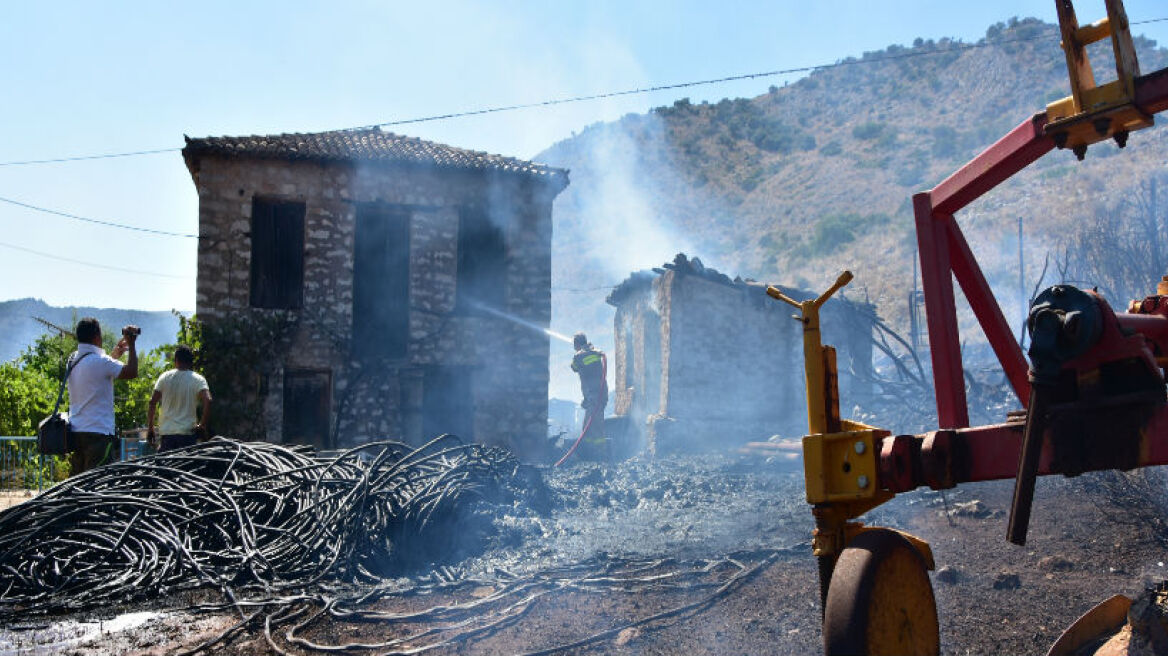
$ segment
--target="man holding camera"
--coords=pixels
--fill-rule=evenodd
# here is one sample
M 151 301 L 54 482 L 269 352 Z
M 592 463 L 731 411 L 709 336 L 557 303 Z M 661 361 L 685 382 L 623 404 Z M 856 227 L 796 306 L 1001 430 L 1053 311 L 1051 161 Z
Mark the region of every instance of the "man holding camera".
M 173 356 L 174 368 L 163 373 L 157 380 L 148 407 L 147 415 L 148 439 L 150 444 L 162 452 L 194 445 L 200 435 L 204 433 L 210 417 L 211 396 L 207 382 L 203 376 L 191 370 L 194 362 L 194 353 L 188 345 L 177 345 Z M 158 432 L 162 435 L 159 442 L 155 429 L 155 413 L 160 403 L 162 412 Z M 196 407 L 201 404 L 201 421 L 196 415 Z
M 71 360 L 74 364 L 68 379 L 70 402 L 70 432 L 73 450 L 70 455 L 73 475 L 116 460 L 120 451 L 120 443 L 116 435 L 113 380 L 137 378 L 138 360 L 135 343 L 140 330 L 137 326 L 129 325 L 122 329 L 122 337 L 110 354 L 104 353 L 101 327 L 97 319 L 87 316 L 79 321 L 75 332 L 79 345 Z M 125 365 L 119 359 L 125 353 L 129 353 Z

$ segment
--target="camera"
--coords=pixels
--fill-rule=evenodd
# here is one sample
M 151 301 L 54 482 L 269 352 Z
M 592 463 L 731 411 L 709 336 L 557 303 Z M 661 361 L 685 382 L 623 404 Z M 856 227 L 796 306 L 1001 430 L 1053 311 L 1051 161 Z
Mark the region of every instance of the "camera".
M 122 335 L 127 337 L 131 336 L 136 337 L 140 335 L 141 331 L 140 327 L 133 325 L 126 325 L 122 330 Z

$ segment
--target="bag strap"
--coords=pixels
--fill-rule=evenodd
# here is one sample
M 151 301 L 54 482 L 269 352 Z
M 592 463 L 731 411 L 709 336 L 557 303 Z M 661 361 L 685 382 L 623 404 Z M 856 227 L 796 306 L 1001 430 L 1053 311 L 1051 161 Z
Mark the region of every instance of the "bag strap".
M 65 388 L 68 379 L 72 371 L 78 363 L 92 353 L 87 351 L 75 360 L 71 357 L 66 371 L 62 379 L 59 387 L 58 396 L 52 414 L 56 415 L 62 402 Z

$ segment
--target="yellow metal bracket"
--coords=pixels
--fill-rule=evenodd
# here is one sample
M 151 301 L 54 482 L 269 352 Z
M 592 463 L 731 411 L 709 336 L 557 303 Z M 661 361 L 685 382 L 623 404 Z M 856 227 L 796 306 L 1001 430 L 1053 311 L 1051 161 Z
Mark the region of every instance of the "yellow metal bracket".
M 812 544 L 815 556 L 835 559 L 854 537 L 871 528 L 852 520 L 893 498 L 894 494 L 880 488 L 878 475 L 880 442 L 890 432 L 857 422 L 840 418 L 836 359 L 834 349 L 821 343 L 819 310 L 828 299 L 853 279 L 852 274 L 845 270 L 828 290 L 815 299 L 796 301 L 774 286 L 768 286 L 767 294 L 800 310 L 799 320 L 803 325 L 803 337 L 809 433 L 802 440 L 807 501 L 812 505 L 816 524 Z M 919 551 L 931 570 L 934 559 L 927 543 L 905 533 L 905 538 Z
M 838 392 L 835 383 L 835 353 L 833 348 L 822 346 L 820 331 L 819 308 L 834 294 L 853 279 L 851 271 L 844 271 L 830 288 L 817 298 L 803 301 L 796 301 L 774 286 L 767 286 L 767 294 L 800 310 L 802 317 L 795 317 L 803 323 L 805 367 L 809 432 L 813 434 L 839 431 Z
M 1139 75 L 1139 65 L 1122 0 L 1105 0 L 1108 17 L 1080 28 L 1071 0 L 1055 0 L 1072 95 L 1047 105 L 1044 132 L 1053 138 L 1058 148 L 1071 148 L 1079 159 L 1083 159 L 1088 145 L 1111 138 L 1122 148 L 1130 131 L 1153 126 L 1153 118 L 1134 105 L 1134 81 Z M 1114 81 L 1098 85 L 1087 52 L 1087 45 L 1110 38 L 1115 58 L 1117 77 Z
M 887 436 L 888 432 L 865 426 L 861 429 L 851 422 L 847 422 L 847 430 L 828 434 L 811 434 L 803 437 L 803 449 L 807 499 L 809 503 L 850 502 L 877 498 L 877 452 L 880 438 Z

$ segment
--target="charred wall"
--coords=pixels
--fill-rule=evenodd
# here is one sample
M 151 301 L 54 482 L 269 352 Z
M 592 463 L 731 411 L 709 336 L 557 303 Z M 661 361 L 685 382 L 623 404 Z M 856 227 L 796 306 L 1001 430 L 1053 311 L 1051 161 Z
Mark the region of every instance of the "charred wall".
M 286 381 L 324 381 L 328 433 L 310 440 L 322 446 L 337 447 L 386 438 L 418 443 L 443 428 L 441 417 L 459 408 L 451 423 L 477 441 L 505 445 L 534 460 L 546 441 L 548 342 L 543 336 L 459 302 L 460 221 L 473 214 L 479 234 L 487 221 L 495 228 L 492 247 L 475 265 L 491 274 L 490 289 L 473 290 L 504 312 L 543 326 L 550 321 L 550 249 L 552 201 L 558 190 L 507 172 L 440 170 L 433 167 L 207 157 L 200 160 L 196 181 L 200 202 L 200 249 L 198 258 L 197 315 L 207 323 L 281 318 L 289 328 L 271 344 L 271 360 L 257 373 L 268 440 L 284 439 L 284 418 L 305 415 L 284 408 Z M 257 248 L 274 248 L 278 257 L 294 257 L 295 246 L 286 246 L 286 235 L 266 236 L 252 210 L 274 202 L 302 205 L 302 268 L 298 302 L 280 288 L 273 303 L 256 302 L 253 256 Z M 390 220 L 400 222 L 399 228 L 378 228 Z M 371 228 L 357 229 L 361 216 Z
M 655 453 L 722 449 L 777 434 L 796 435 L 807 431 L 801 325 L 791 319 L 791 308 L 765 296 L 765 285 L 717 276 L 694 275 L 672 269 L 635 274 L 609 300 L 616 307 L 615 330 L 616 361 L 614 383 L 617 415 L 627 416 L 633 437 Z M 823 308 L 824 342 L 837 346 L 845 399 L 865 390 L 853 371 L 871 372 L 871 324 L 861 307 L 834 300 Z

